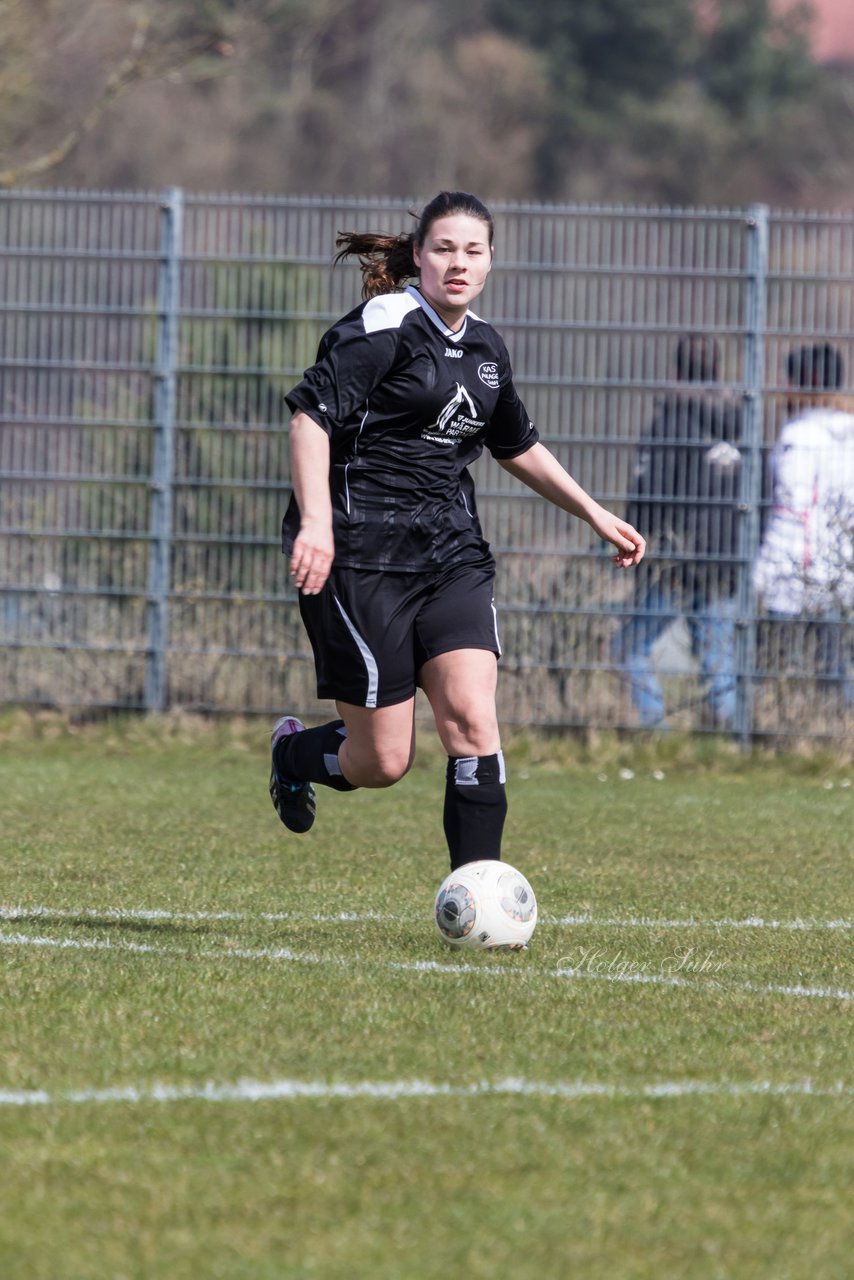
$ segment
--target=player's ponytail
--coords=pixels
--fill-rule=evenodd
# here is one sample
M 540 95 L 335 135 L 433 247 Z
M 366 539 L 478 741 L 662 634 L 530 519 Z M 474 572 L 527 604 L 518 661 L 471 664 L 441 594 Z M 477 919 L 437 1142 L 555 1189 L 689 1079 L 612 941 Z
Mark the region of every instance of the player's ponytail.
M 488 227 L 490 247 L 493 243 L 494 229 L 493 218 L 487 207 L 475 196 L 467 192 L 442 191 L 427 204 L 420 215 L 412 213 L 418 220 L 417 230 L 397 236 L 377 233 L 340 232 L 335 241 L 339 251 L 335 258 L 336 263 L 352 256 L 358 257 L 363 279 L 362 295 L 365 299 L 399 290 L 405 281 L 419 276 L 419 270 L 414 261 L 413 246 L 422 246 L 433 222 L 440 218 L 462 214 L 479 219 Z
M 413 255 L 414 233 L 396 236 L 372 233 L 340 232 L 336 239 L 336 247 L 340 250 L 334 259 L 336 263 L 350 256 L 358 257 L 363 279 L 362 295 L 365 299 L 397 291 L 405 281 L 419 276 Z

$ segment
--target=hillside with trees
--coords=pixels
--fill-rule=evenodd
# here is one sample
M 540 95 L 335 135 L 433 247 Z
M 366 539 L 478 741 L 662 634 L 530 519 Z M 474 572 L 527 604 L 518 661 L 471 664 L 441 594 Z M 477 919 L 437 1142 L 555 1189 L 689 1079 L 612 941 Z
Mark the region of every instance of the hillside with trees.
M 722 205 L 761 200 L 789 207 L 849 205 L 854 179 L 854 78 L 850 69 L 818 66 L 809 55 L 810 4 L 799 2 L 784 10 L 760 0 L 469 0 L 257 0 L 0 0 L 0 184 L 150 190 L 178 184 L 197 191 L 420 196 L 440 186 L 465 186 L 491 199 Z

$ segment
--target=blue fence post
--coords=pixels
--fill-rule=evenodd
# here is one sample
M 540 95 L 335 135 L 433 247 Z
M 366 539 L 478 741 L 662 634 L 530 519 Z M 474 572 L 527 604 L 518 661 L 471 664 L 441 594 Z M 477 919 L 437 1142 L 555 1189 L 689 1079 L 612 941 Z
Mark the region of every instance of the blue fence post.
M 148 596 L 149 636 L 145 686 L 145 708 L 148 712 L 163 711 L 167 704 L 167 670 L 174 464 L 174 438 L 177 381 L 179 306 L 183 218 L 183 192 L 176 187 L 164 193 L 161 204 L 161 259 L 157 319 L 157 347 L 154 374 L 154 449 L 152 483 Z
M 744 395 L 742 421 L 741 519 L 739 523 L 738 566 L 738 624 L 736 646 L 737 690 L 735 733 L 742 746 L 749 746 L 752 734 L 757 632 L 756 601 L 752 585 L 752 568 L 759 545 L 762 490 L 764 414 L 764 346 L 766 322 L 768 275 L 768 206 L 756 204 L 750 207 L 746 219 L 747 245 L 747 274 L 745 294 L 744 357 Z

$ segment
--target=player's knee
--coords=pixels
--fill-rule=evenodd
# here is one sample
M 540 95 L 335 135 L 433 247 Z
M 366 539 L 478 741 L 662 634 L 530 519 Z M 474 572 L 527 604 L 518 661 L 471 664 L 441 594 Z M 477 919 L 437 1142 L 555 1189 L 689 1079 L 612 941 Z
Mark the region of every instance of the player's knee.
M 371 788 L 383 788 L 392 786 L 403 778 L 412 766 L 414 752 L 409 746 L 389 744 L 365 753 L 347 761 L 344 774 L 357 786 Z
M 401 780 L 410 770 L 413 760 L 413 752 L 407 747 L 401 746 L 389 748 L 379 754 L 376 763 L 376 774 L 377 780 L 374 785 L 381 787 L 390 786 Z
M 381 788 L 390 787 L 402 779 L 411 767 L 408 762 L 386 759 L 376 762 L 368 774 L 368 780 L 359 785 L 371 788 Z
M 498 749 L 499 735 L 498 725 L 492 718 L 462 713 L 455 714 L 446 729 L 447 736 L 450 743 L 449 754 L 464 756 L 484 756 L 492 754 Z
M 384 766 L 376 771 L 371 782 L 368 785 L 375 788 L 382 788 L 391 787 L 402 779 L 408 770 L 406 767 L 393 768 L 395 767 Z

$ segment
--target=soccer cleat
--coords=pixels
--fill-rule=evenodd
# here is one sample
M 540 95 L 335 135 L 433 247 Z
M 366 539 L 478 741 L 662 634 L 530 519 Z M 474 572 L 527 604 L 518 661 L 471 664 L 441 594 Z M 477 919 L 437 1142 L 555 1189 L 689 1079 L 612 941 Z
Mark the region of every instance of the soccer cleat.
M 297 833 L 307 832 L 313 825 L 316 812 L 316 797 L 314 788 L 310 781 L 298 782 L 288 778 L 280 770 L 277 763 L 277 748 L 284 739 L 305 729 L 301 721 L 291 716 L 284 716 L 274 726 L 271 737 L 272 766 L 269 787 L 272 802 L 283 824 L 291 831 Z

